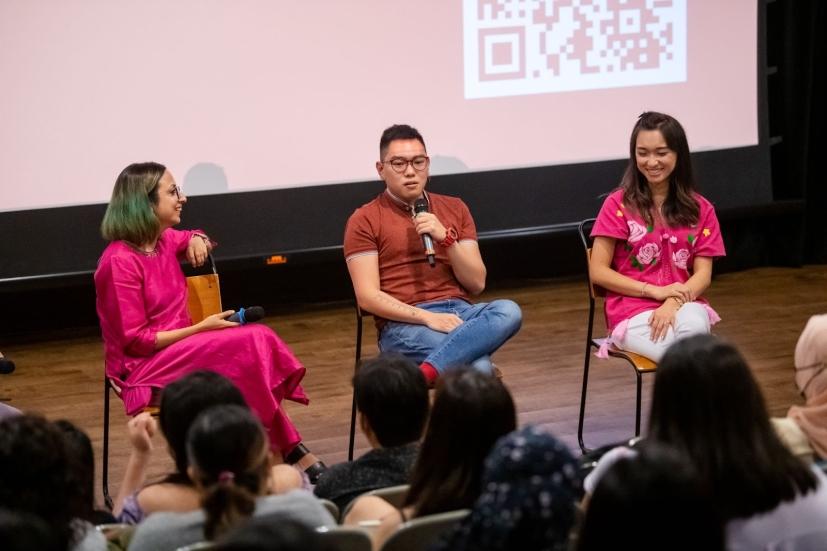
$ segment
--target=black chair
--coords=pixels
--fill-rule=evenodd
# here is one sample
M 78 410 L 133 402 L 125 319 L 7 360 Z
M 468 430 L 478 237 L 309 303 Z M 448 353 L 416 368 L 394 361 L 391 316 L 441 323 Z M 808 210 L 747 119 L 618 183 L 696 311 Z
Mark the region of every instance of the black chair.
M 356 316 L 356 341 L 354 367 L 354 376 L 359 368 L 361 358 L 361 354 L 363 333 L 363 322 L 365 317 L 373 317 L 370 313 L 361 309 L 357 303 L 355 304 Z M 356 421 L 356 414 L 357 408 L 355 388 L 352 395 L 352 405 L 350 429 L 349 436 L 348 461 L 352 461 L 354 452 L 355 441 Z
M 105 506 L 112 510 L 113 506 L 113 501 L 110 495 L 108 486 L 109 462 L 109 435 L 110 413 L 110 389 L 119 397 L 121 396 L 121 390 L 117 384 L 104 375 L 104 407 L 102 457 L 102 486 Z M 160 410 L 160 392 L 154 389 L 149 403 L 141 412 L 148 412 L 156 416 Z
M 583 454 L 592 451 L 584 445 L 583 435 L 588 379 L 592 349 L 599 349 L 604 342 L 606 338 L 593 338 L 593 327 L 596 302 L 596 298 L 604 298 L 606 294 L 605 290 L 593 284 L 590 278 L 588 267 L 591 254 L 592 241 L 589 235 L 596 219 L 583 220 L 578 226 L 578 230 L 586 255 L 586 270 L 589 293 L 589 313 L 584 360 L 583 381 L 580 405 L 578 428 L 578 442 Z M 635 437 L 640 435 L 640 427 L 642 390 L 642 375 L 646 373 L 654 373 L 657 366 L 654 361 L 641 355 L 618 348 L 611 344 L 607 352 L 610 356 L 624 359 L 632 368 L 636 376 L 636 402 Z

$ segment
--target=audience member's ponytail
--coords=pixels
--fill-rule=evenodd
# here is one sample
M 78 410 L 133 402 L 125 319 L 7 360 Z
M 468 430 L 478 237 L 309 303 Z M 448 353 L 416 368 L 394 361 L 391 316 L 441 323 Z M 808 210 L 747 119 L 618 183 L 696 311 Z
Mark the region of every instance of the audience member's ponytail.
M 204 530 L 206 539 L 213 540 L 255 513 L 256 497 L 262 494 L 266 484 L 269 467 L 267 440 L 259 421 L 245 408 L 235 405 L 225 405 L 211 408 L 199 415 L 188 432 L 187 445 L 193 480 L 202 490 L 202 506 L 206 515 Z

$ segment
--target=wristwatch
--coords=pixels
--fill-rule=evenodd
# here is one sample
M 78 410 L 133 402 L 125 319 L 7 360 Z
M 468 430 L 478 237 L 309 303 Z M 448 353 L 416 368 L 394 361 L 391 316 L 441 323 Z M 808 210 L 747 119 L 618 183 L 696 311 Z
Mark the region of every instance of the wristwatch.
M 454 244 L 458 238 L 458 235 L 456 231 L 453 227 L 449 227 L 446 229 L 446 233 L 445 237 L 439 244 L 442 248 L 447 248 Z

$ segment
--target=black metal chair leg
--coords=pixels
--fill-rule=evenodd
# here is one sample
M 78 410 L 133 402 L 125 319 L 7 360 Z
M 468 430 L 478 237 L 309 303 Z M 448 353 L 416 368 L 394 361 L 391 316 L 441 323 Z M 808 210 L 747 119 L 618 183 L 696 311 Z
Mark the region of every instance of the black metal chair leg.
M 635 437 L 640 436 L 641 412 L 642 381 L 642 377 L 641 373 L 636 370 L 635 371 L 637 383 L 636 388 L 636 407 L 635 430 Z
M 578 428 L 578 442 L 582 453 L 586 453 L 591 450 L 585 446 L 583 436 L 586 401 L 591 351 L 590 338 L 586 345 L 586 349 L 584 362 L 583 381 L 581 395 Z
M 356 404 L 356 391 L 354 387 L 353 391 L 350 430 L 349 436 L 348 461 L 352 461 L 354 453 L 355 441 Z M 357 325 L 356 344 L 354 368 L 354 376 L 358 368 L 361 357 L 362 335 L 363 330 L 362 325 L 362 318 L 357 304 L 357 310 L 356 319 Z
M 104 405 L 103 428 L 102 461 L 102 482 L 104 502 L 109 511 L 113 509 L 113 501 L 109 494 L 108 481 L 109 449 L 110 393 L 110 387 L 108 381 L 104 375 Z

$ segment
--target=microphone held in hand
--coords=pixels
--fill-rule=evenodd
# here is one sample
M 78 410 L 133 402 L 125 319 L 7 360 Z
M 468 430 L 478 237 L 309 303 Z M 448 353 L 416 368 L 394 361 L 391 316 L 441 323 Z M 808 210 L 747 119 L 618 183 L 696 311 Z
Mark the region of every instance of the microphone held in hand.
M 421 236 L 423 241 L 424 251 L 431 268 L 435 266 L 435 253 L 432 239 L 430 234 L 426 233 Z M 428 204 L 427 200 L 423 198 L 418 198 L 414 204 L 414 212 L 417 217 L 421 213 L 428 213 Z
M 265 314 L 264 309 L 259 306 L 252 306 L 248 308 L 240 308 L 237 312 L 226 318 L 227 321 L 240 323 L 242 325 L 249 323 L 258 321 L 264 318 Z

